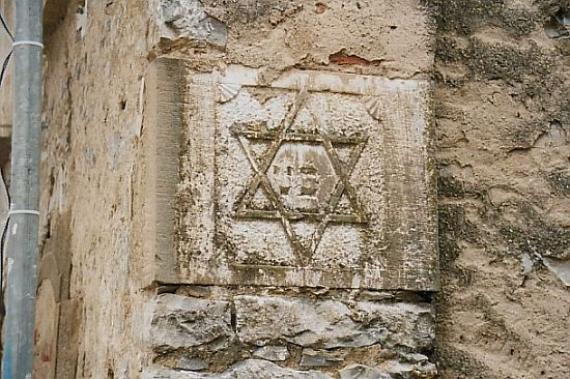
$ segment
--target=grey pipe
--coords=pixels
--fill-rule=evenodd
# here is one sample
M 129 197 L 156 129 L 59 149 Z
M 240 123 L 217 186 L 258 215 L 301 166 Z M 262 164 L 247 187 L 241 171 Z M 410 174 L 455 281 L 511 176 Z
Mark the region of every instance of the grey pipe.
M 36 44 L 31 44 L 23 41 L 42 42 L 42 22 L 43 0 L 15 0 L 15 43 L 13 56 L 14 72 L 14 102 L 11 161 L 12 169 L 10 186 L 11 202 L 11 214 L 7 231 L 7 285 L 5 294 L 6 316 L 4 323 L 3 336 L 2 379 L 31 379 L 32 375 L 36 293 L 37 283 L 38 239 L 39 216 L 33 213 L 39 208 L 39 170 L 42 90 L 42 47 Z

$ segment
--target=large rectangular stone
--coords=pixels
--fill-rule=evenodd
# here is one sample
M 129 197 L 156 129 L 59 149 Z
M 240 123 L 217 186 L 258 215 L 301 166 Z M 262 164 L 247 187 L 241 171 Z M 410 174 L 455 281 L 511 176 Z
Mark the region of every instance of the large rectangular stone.
M 155 281 L 226 285 L 316 286 L 355 288 L 433 290 L 437 288 L 437 260 L 433 170 L 429 153 L 431 138 L 429 115 L 430 85 L 423 80 L 392 80 L 380 77 L 330 72 L 290 70 L 273 80 L 266 80 L 263 71 L 234 65 L 209 73 L 194 72 L 178 60 L 162 60 L 155 63 L 155 82 L 149 84 L 156 97 L 145 127 L 148 166 L 147 234 L 147 256 L 156 255 Z
M 185 297 L 172 294 L 163 294 L 158 296 L 154 310 L 151 326 L 151 346 L 156 349 L 183 348 L 202 346 L 211 350 L 215 350 L 227 347 L 234 335 L 231 325 L 230 302 Z
M 377 344 L 385 348 L 402 348 L 413 351 L 429 348 L 434 343 L 434 317 L 432 307 L 428 304 L 356 302 L 344 302 L 333 300 L 311 300 L 304 298 L 296 298 L 272 296 L 237 296 L 235 302 L 238 339 L 242 342 L 259 346 L 287 342 L 304 347 L 321 348 L 363 347 Z

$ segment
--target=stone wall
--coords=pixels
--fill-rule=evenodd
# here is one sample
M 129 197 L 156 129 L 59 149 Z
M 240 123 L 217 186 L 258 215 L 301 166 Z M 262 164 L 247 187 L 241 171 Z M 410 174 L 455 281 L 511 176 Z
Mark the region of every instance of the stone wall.
M 162 1 L 157 20 L 163 38 L 158 48 L 169 52 L 170 59 L 157 58 L 149 67 L 145 80 L 144 153 L 140 205 L 141 229 L 147 282 L 159 284 L 156 299 L 147 305 L 153 319 L 146 339 L 153 364 L 143 371 L 144 378 L 435 378 L 433 356 L 435 316 L 431 295 L 438 285 L 434 195 L 432 178 L 429 75 L 432 65 L 428 12 L 418 3 L 410 0 L 397 5 L 372 2 L 254 2 L 223 5 L 210 1 Z M 318 221 L 321 207 L 301 199 L 293 177 L 284 182 L 280 175 L 293 176 L 297 173 L 318 176 L 324 184 L 316 189 L 316 203 L 330 181 L 331 191 L 338 180 L 349 191 L 345 214 L 324 210 L 328 219 L 343 219 L 332 228 L 325 222 L 319 235 L 298 230 L 297 217 Z M 349 153 L 338 166 L 334 157 L 343 147 Z M 314 158 L 315 172 L 301 171 Z M 332 166 L 319 154 L 327 150 Z
M 142 105 L 139 101 L 148 52 L 152 46 L 145 35 L 147 29 L 151 27 L 151 10 L 145 2 L 76 1 L 60 2 L 47 1 L 46 7 L 67 6 L 67 12 L 47 12 L 65 17 L 46 31 L 45 93 L 43 118 L 42 195 L 40 287 L 38 292 L 36 361 L 35 376 L 39 378 L 137 378 L 145 360 L 142 348 L 142 331 L 146 321 L 141 310 L 147 295 L 137 280 L 140 269 L 137 263 L 137 237 L 133 231 L 133 195 L 142 120 Z
M 298 289 L 272 289 L 246 288 L 236 290 L 213 287 L 180 287 L 173 293 L 165 293 L 158 296 L 152 322 L 151 337 L 157 368 L 145 373 L 148 378 L 178 377 L 183 378 L 228 378 L 232 377 L 283 378 L 398 378 L 435 377 L 435 367 L 426 355 L 432 349 L 434 340 L 434 318 L 431 304 L 419 297 L 364 291 L 313 291 Z
M 426 9 L 414 0 L 399 3 L 275 1 L 226 2 L 188 0 L 141 2 L 47 1 L 44 135 L 42 166 L 42 218 L 40 287 L 38 292 L 36 377 L 87 378 L 185 377 L 190 378 L 260 377 L 321 378 L 399 378 L 434 377 L 433 352 L 435 319 L 431 291 L 437 287 L 433 224 L 433 166 L 429 160 L 429 108 L 421 108 L 422 139 L 419 171 L 409 171 L 412 179 L 418 174 L 424 212 L 428 234 L 409 223 L 401 230 L 425 238 L 426 244 L 411 244 L 402 251 L 417 260 L 427 251 L 426 269 L 410 275 L 417 267 L 396 259 L 389 263 L 405 276 L 395 281 L 378 282 L 371 291 L 346 275 L 337 283 L 349 283 L 346 289 L 327 289 L 313 279 L 312 289 L 278 282 L 265 286 L 193 284 L 188 279 L 162 281 L 151 273 L 159 261 L 172 251 L 148 251 L 148 228 L 155 220 L 149 217 L 149 196 L 154 190 L 148 179 L 149 153 L 153 101 L 161 101 L 154 91 L 152 76 L 154 62 L 164 57 L 181 58 L 195 74 L 222 71 L 233 64 L 258 69 L 261 82 L 270 83 L 292 69 L 322 71 L 382 78 L 387 81 L 426 81 L 432 66 L 431 35 Z M 408 212 L 418 206 L 412 197 L 404 203 Z M 158 156 L 166 151 L 154 145 Z M 175 242 L 180 235 L 170 228 Z M 184 256 L 183 247 L 172 252 Z M 428 101 L 430 92 L 420 98 Z
M 439 177 L 439 213 L 442 292 L 438 298 L 437 354 L 442 378 L 565 378 L 570 371 L 568 344 L 568 334 L 570 298 L 568 294 L 570 205 L 569 198 L 570 119 L 568 55 L 569 41 L 562 19 L 568 19 L 569 3 L 565 1 L 430 1 L 437 22 L 436 79 L 435 107 Z
M 418 1 L 197 1 L 189 0 L 133 1 L 47 0 L 46 74 L 42 174 L 42 255 L 38 296 L 36 377 L 61 378 L 434 378 L 437 361 L 441 378 L 564 378 L 569 370 L 567 339 L 569 302 L 567 289 L 568 221 L 568 40 L 559 21 L 568 9 L 567 1 Z M 435 314 L 433 292 L 377 289 L 233 285 L 156 281 L 153 273 L 165 251 L 147 251 L 149 188 L 147 184 L 149 99 L 153 63 L 164 57 L 183 59 L 195 73 L 210 73 L 236 64 L 264 71 L 262 77 L 268 84 L 291 69 L 377 76 L 390 80 L 429 80 L 431 74 L 437 83 L 432 103 L 436 129 L 439 178 L 439 242 L 442 258 L 442 289 Z M 2 97 L 0 120 L 7 118 L 9 103 Z

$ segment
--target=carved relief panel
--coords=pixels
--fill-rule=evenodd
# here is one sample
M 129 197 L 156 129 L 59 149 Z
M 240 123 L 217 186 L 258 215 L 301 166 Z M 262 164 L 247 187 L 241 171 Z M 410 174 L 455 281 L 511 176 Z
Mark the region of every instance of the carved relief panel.
M 379 77 L 317 71 L 290 71 L 274 80 L 265 80 L 262 71 L 236 66 L 209 73 L 197 73 L 185 68 L 180 61 L 167 60 L 158 63 L 148 102 L 151 116 L 145 125 L 148 195 L 146 206 L 147 234 L 146 253 L 153 256 L 156 263 L 153 278 L 164 282 L 214 284 L 429 290 L 437 288 L 437 263 L 434 188 L 429 155 L 430 135 L 428 106 L 430 91 L 428 83 L 423 81 L 390 80 Z

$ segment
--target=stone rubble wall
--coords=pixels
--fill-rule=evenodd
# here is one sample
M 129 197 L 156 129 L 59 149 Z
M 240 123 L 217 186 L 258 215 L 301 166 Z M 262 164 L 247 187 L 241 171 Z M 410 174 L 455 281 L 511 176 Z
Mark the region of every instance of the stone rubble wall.
M 294 287 L 194 286 L 169 283 L 157 288 L 158 294 L 155 300 L 147 305 L 145 313 L 152 314 L 151 326 L 145 338 L 153 364 L 143 370 L 143 378 L 267 378 L 346 379 L 435 378 L 437 374 L 433 359 L 435 315 L 431 293 L 394 292 L 341 289 L 310 289 Z M 428 80 L 433 61 L 430 49 L 432 41 L 431 26 L 426 8 L 417 1 L 407 0 L 399 3 L 366 1 L 356 2 L 259 1 L 227 2 L 182 0 L 157 2 L 156 22 L 162 38 L 154 53 L 168 52 L 169 56 L 183 59 L 190 71 L 207 73 L 234 64 L 261 69 L 261 80 L 270 83 L 290 68 L 381 76 L 388 79 Z M 172 117 L 168 108 L 165 116 L 154 117 L 166 125 L 177 124 L 177 116 Z M 161 266 L 170 264 L 160 247 L 153 259 Z M 157 93 L 167 100 L 177 96 L 171 86 Z M 192 196 L 182 196 L 178 201 L 193 204 Z M 170 250 L 175 242 L 154 245 Z M 156 184 L 162 188 L 169 179 L 164 177 Z M 191 272 L 197 269 L 190 265 L 179 270 Z M 194 144 L 182 147 L 191 155 Z M 181 166 L 184 174 L 195 167 Z M 155 94 L 147 88 L 147 97 Z M 175 237 L 185 236 L 182 230 Z M 198 237 L 190 235 L 191 242 Z
M 244 377 L 269 378 L 430 378 L 436 377 L 436 367 L 425 354 L 430 354 L 433 347 L 435 319 L 432 305 L 418 297 L 389 294 L 337 291 L 314 293 L 300 291 L 292 295 L 275 289 L 271 293 L 254 295 L 239 294 L 260 291 L 229 290 L 217 287 L 181 287 L 174 292 L 158 295 L 154 309 L 149 341 L 155 354 L 155 368 L 144 373 L 149 378 L 239 378 Z
M 47 10 L 58 19 L 47 24 L 42 173 L 42 252 L 38 315 L 36 377 L 75 378 L 421 378 L 434 378 L 433 351 L 435 317 L 430 293 L 419 294 L 391 292 L 289 288 L 233 287 L 149 286 L 145 279 L 147 262 L 141 251 L 144 201 L 143 166 L 146 77 L 152 62 L 161 56 L 183 58 L 199 73 L 235 64 L 262 69 L 264 80 L 270 81 L 289 68 L 333 71 L 381 76 L 391 79 L 427 79 L 433 63 L 431 27 L 425 7 L 416 0 L 389 2 L 335 0 L 320 2 L 274 0 L 227 2 L 208 0 L 112 1 L 72 0 L 48 2 L 47 6 L 67 7 L 66 12 Z
M 443 0 L 405 1 L 171 0 L 138 1 L 47 0 L 51 19 L 47 21 L 42 179 L 42 253 L 38 307 L 36 378 L 265 378 L 427 378 L 435 376 L 433 365 L 437 360 L 440 378 L 567 378 L 568 374 L 568 291 L 567 286 L 569 189 L 568 41 L 561 23 L 570 6 L 567 0 Z M 228 63 L 263 69 L 268 82 L 290 68 L 338 71 L 405 79 L 436 79 L 433 113 L 436 121 L 442 287 L 435 316 L 432 295 L 370 291 L 146 285 L 139 208 L 144 189 L 140 187 L 145 80 L 151 62 L 164 55 L 190 60 L 196 71 L 205 72 Z M 0 96 L 0 125 L 10 121 L 9 78 Z M 2 6 L 9 11 L 12 1 L 3 0 Z

